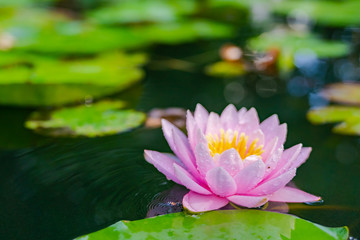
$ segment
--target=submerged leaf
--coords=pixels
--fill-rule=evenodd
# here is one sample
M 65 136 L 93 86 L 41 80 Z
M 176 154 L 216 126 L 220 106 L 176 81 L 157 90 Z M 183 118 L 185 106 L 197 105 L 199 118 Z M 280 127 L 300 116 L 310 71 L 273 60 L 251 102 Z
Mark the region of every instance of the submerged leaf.
M 126 221 L 121 221 L 107 228 L 91 234 L 77 238 L 77 240 L 103 240 L 132 239 L 196 239 L 200 240 L 205 239 L 274 239 L 282 240 L 287 239 L 299 239 L 346 240 L 348 236 L 348 231 L 346 227 L 334 228 L 324 227 L 307 221 L 291 215 L 255 210 L 225 210 L 219 211 L 207 212 L 200 215 L 188 215 L 183 213 L 179 213 L 164 215 L 132 222 Z
M 340 106 L 327 106 L 329 107 L 324 107 L 316 109 L 310 110 L 307 115 L 309 121 L 315 124 L 331 123 L 338 122 L 342 122 L 335 126 L 333 130 L 337 133 L 353 135 L 360 135 L 360 108 L 356 107 Z
M 331 84 L 326 86 L 323 90 L 321 90 L 319 94 L 329 100 L 335 102 L 343 103 L 348 104 L 360 105 L 360 83 L 334 83 L 336 84 Z
M 26 127 L 38 131 L 43 134 L 59 136 L 84 136 L 91 137 L 115 134 L 116 133 L 126 131 L 142 124 L 147 116 L 144 113 L 133 110 L 122 109 L 125 105 L 125 103 L 120 101 L 102 101 L 89 106 L 84 105 L 70 108 L 65 108 L 51 112 L 48 117 L 48 119 L 43 119 L 43 113 L 39 112 L 35 112 L 26 123 Z

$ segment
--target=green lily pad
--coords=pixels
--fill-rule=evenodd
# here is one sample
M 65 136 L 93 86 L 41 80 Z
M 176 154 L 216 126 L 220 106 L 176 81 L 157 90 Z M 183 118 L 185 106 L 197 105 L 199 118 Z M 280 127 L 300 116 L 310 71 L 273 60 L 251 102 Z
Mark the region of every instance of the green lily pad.
M 119 52 L 107 53 L 102 54 L 93 58 L 75 59 L 58 59 L 23 53 L 13 53 L 9 52 L 0 54 L 0 104 L 5 105 L 38 106 L 55 106 L 82 101 L 86 98 L 96 98 L 118 92 L 128 87 L 138 81 L 143 77 L 143 71 L 138 67 L 146 61 L 146 56 L 142 54 L 127 54 Z
M 97 22 L 103 24 L 127 23 L 148 22 L 168 22 L 178 20 L 181 16 L 191 14 L 195 12 L 197 5 L 195 1 L 191 0 L 182 0 L 178 1 L 170 0 L 128 0 L 126 1 L 120 1 L 115 3 L 115 4 L 100 8 L 99 8 L 88 13 L 89 19 Z
M 280 29 L 262 34 L 260 36 L 253 38 L 248 41 L 248 45 L 251 49 L 256 51 L 265 52 L 272 48 L 276 48 L 280 50 L 280 55 L 283 52 L 289 53 L 290 51 L 293 55 L 300 51 L 310 51 L 317 55 L 317 57 L 321 58 L 334 57 L 339 57 L 344 56 L 348 54 L 350 49 L 348 45 L 342 42 L 325 40 L 321 39 L 316 36 L 309 33 L 305 33 L 303 34 L 283 29 Z
M 291 15 L 295 13 L 300 13 L 305 14 L 311 19 L 320 24 L 333 26 L 344 27 L 350 25 L 360 25 L 360 15 L 358 14 L 358 10 L 360 7 L 360 2 L 356 0 L 334 1 L 327 1 L 321 0 L 315 1 L 286 0 L 276 3 L 275 1 L 273 5 L 273 12 L 286 15 Z
M 30 8 L 28 9 L 0 9 L 0 19 L 2 22 L 2 27 L 0 31 L 0 35 L 5 34 L 12 36 L 13 40 L 13 49 L 17 49 L 43 53 L 62 54 L 92 54 L 115 49 L 123 49 L 134 48 L 148 44 L 147 40 L 138 35 L 134 35 L 130 28 L 120 27 L 115 28 L 103 27 L 84 21 L 76 21 L 65 15 L 55 11 L 51 11 L 43 9 Z
M 204 239 L 266 239 L 283 240 L 287 239 L 298 240 L 308 239 L 337 240 L 346 240 L 348 237 L 348 231 L 347 227 L 333 228 L 324 227 L 307 221 L 291 215 L 255 210 L 223 210 L 204 213 L 199 215 L 189 215 L 182 213 L 169 214 L 131 222 L 127 221 L 121 221 L 107 228 L 91 234 L 77 238 L 77 240 L 96 240 L 141 239 L 196 239 L 200 240 Z
M 333 123 L 340 122 L 340 124 L 336 125 L 333 129 L 334 132 L 342 134 L 353 135 L 360 135 L 360 107 L 338 106 L 328 106 L 324 107 L 315 109 L 309 111 L 307 115 L 308 120 L 314 124 Z
M 326 86 L 322 91 L 321 89 L 320 95 L 331 101 L 336 102 L 347 104 L 349 104 L 360 105 L 360 84 L 358 83 L 334 83 L 336 84 L 331 84 Z
M 0 18 L 2 25 L 0 32 L 0 36 L 8 36 L 11 42 L 7 48 L 24 51 L 28 51 L 40 53 L 64 55 L 94 54 L 115 49 L 132 49 L 149 45 L 155 43 L 178 43 L 192 41 L 201 38 L 214 38 L 231 36 L 233 29 L 231 26 L 214 21 L 198 19 L 188 20 L 181 20 L 173 22 L 133 26 L 105 26 L 94 23 L 90 21 L 76 21 L 60 13 L 36 9 L 0 9 Z
M 222 61 L 214 63 L 208 66 L 207 66 L 205 70 L 208 75 L 220 77 L 235 77 L 243 75 L 246 71 L 243 63 L 239 62 L 231 62 Z
M 127 131 L 142 124 L 146 118 L 146 114 L 134 110 L 122 109 L 125 105 L 125 103 L 121 101 L 103 101 L 87 106 L 85 105 L 57 110 L 54 111 L 49 114 L 47 119 L 43 119 L 44 113 L 38 112 L 34 112 L 25 124 L 26 127 L 47 135 L 60 136 L 83 136 L 92 137 L 115 134 L 121 132 Z
M 137 34 L 142 36 L 147 39 L 151 42 L 169 44 L 176 44 L 193 41 L 197 39 L 201 39 L 222 38 L 231 36 L 234 32 L 234 28 L 226 24 L 220 23 L 219 22 L 202 19 L 196 19 L 192 20 L 185 20 L 176 22 L 155 24 L 137 28 L 133 29 Z

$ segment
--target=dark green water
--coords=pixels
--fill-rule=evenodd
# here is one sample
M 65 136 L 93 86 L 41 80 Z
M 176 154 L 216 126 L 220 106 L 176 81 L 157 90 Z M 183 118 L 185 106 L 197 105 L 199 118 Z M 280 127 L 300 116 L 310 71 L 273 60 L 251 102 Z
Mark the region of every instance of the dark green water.
M 35 134 L 23 128 L 23 121 L 31 111 L 23 109 L 2 107 L 0 111 L 1 119 L 1 163 L 0 227 L 1 239 L 70 239 L 83 234 L 95 231 L 122 219 L 133 220 L 143 218 L 148 210 L 148 205 L 156 194 L 170 188 L 173 184 L 166 181 L 165 177 L 143 160 L 143 149 L 151 149 L 170 152 L 160 129 L 148 129 L 142 127 L 130 132 L 108 137 L 89 139 L 50 139 Z M 207 109 L 218 112 L 224 108 L 233 95 L 231 86 L 242 86 L 242 90 L 234 95 L 245 94 L 236 106 L 256 107 L 262 120 L 274 113 L 278 114 L 281 121 L 288 123 L 288 135 L 286 147 L 302 142 L 306 146 L 310 146 L 314 149 L 306 164 L 299 168 L 294 181 L 297 186 L 306 191 L 322 196 L 324 200 L 323 206 L 309 206 L 302 204 L 290 204 L 290 212 L 317 223 L 329 226 L 349 225 L 352 236 L 360 236 L 360 190 L 359 186 L 360 162 L 360 142 L 358 137 L 341 136 L 331 133 L 331 126 L 313 126 L 304 117 L 309 107 L 309 98 L 307 94 L 301 97 L 291 96 L 287 82 L 274 78 L 269 78 L 277 86 L 269 94 L 259 93 L 259 83 L 263 78 L 255 74 L 234 79 L 221 79 L 209 77 L 203 74 L 201 67 L 189 72 L 174 70 L 156 70 L 158 64 L 150 64 L 147 70 L 147 76 L 139 88 L 141 95 L 136 109 L 147 111 L 155 107 L 181 107 L 193 110 L 197 102 L 202 103 Z M 179 47 L 159 47 L 154 49 L 162 60 L 164 55 L 179 57 Z M 203 48 L 209 43 L 201 42 L 193 45 L 183 45 L 182 49 Z

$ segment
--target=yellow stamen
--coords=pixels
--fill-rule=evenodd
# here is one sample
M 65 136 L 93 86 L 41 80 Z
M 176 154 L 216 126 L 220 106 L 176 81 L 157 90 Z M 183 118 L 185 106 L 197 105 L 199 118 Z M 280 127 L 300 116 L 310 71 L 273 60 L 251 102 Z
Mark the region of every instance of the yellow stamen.
M 257 145 L 258 139 L 253 140 L 247 148 L 248 138 L 249 137 L 242 133 L 240 135 L 238 131 L 227 130 L 225 133 L 224 129 L 220 129 L 220 134 L 207 134 L 206 139 L 207 137 L 210 153 L 213 157 L 216 154 L 220 154 L 225 151 L 232 148 L 239 152 L 240 158 L 244 159 L 248 156 L 252 155 L 256 155 L 260 156 L 263 152 L 263 145 Z

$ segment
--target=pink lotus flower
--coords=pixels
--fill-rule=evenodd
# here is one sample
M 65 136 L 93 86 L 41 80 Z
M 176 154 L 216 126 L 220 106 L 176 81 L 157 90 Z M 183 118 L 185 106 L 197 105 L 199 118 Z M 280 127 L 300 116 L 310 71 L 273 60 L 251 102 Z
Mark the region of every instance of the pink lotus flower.
M 305 162 L 312 149 L 299 144 L 285 150 L 283 146 L 286 139 L 287 129 L 287 124 L 279 124 L 278 115 L 273 115 L 260 123 L 256 110 L 252 108 L 247 111 L 244 107 L 238 111 L 233 105 L 228 105 L 220 116 L 213 112 L 209 114 L 204 107 L 198 103 L 194 115 L 188 110 L 186 122 L 188 137 L 168 121 L 162 120 L 163 134 L 175 155 L 160 153 L 155 151 L 145 150 L 145 159 L 152 164 L 170 180 L 183 185 L 191 191 L 183 197 L 183 206 L 191 212 L 200 212 L 218 209 L 225 206 L 230 202 L 240 206 L 251 208 L 260 206 L 269 201 L 280 202 L 311 202 L 320 200 L 320 197 L 315 196 L 297 189 L 285 186 L 295 175 L 298 167 Z

